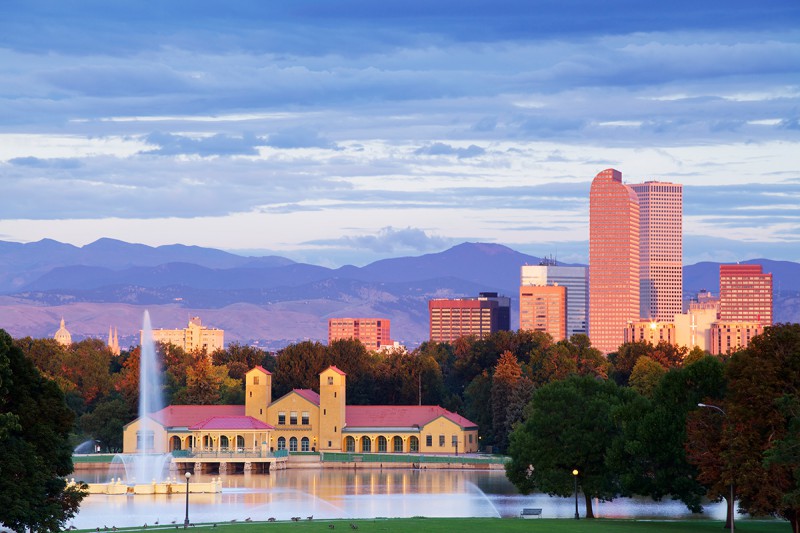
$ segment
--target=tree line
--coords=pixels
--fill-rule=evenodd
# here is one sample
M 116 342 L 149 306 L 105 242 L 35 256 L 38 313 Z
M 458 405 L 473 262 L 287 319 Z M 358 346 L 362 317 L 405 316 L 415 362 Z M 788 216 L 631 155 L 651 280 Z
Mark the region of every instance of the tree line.
M 774 514 L 796 521 L 794 510 L 800 502 L 800 490 L 795 482 L 800 406 L 794 387 L 800 383 L 800 325 L 771 327 L 747 349 L 724 357 L 712 357 L 702 351 L 640 342 L 621 345 L 617 352 L 604 357 L 583 334 L 556 342 L 544 332 L 498 332 L 485 338 L 465 337 L 450 343 L 427 342 L 411 352 L 369 353 L 359 341 L 343 340 L 326 345 L 310 341 L 292 344 L 274 354 L 236 343 L 210 354 L 188 353 L 172 345 L 159 344 L 166 404 L 243 404 L 245 372 L 259 364 L 273 373 L 273 399 L 297 388 L 319 389 L 318 374 L 332 364 L 346 372 L 348 404 L 394 405 L 435 404 L 460 413 L 478 425 L 482 450 L 510 454 L 507 476 L 524 492 L 532 490 L 564 495 L 572 494 L 574 468 L 591 517 L 591 500 L 634 494 L 681 499 L 692 511 L 700 511 L 702 497 L 727 498 L 733 481 L 741 509 L 756 514 Z M 101 341 L 88 339 L 64 348 L 51 339 L 22 338 L 12 343 L 45 379 L 57 384 L 72 417 L 71 443 L 90 439 L 99 443 L 103 451 L 121 451 L 123 426 L 137 415 L 140 348 L 134 347 L 115 357 Z M 719 406 L 726 414 L 696 407 L 699 402 Z

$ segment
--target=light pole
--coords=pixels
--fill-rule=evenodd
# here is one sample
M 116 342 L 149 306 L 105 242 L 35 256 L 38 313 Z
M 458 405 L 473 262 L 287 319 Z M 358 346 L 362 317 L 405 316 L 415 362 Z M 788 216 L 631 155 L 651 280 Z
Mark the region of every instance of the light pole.
M 735 510 L 734 489 L 734 485 L 733 478 L 732 476 L 730 487 L 730 498 L 729 507 L 730 525 L 730 529 L 731 533 L 734 533 L 735 529 Z M 717 406 L 703 403 L 697 403 L 698 407 L 708 408 L 713 409 L 719 412 L 724 416 L 727 417 L 726 412 L 721 408 Z
M 188 528 L 189 524 L 189 481 L 192 475 L 190 471 L 185 473 L 186 483 L 186 501 L 185 512 L 184 529 Z
M 573 469 L 572 473 L 574 478 L 574 483 L 575 505 L 575 515 L 574 517 L 576 520 L 580 518 L 578 508 L 578 496 L 577 479 L 579 472 L 577 469 Z

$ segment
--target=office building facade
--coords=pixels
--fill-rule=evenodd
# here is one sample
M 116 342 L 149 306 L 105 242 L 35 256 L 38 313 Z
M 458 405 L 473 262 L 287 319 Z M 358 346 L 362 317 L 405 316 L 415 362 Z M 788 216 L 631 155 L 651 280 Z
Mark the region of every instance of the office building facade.
M 566 287 L 557 285 L 521 285 L 520 290 L 520 330 L 537 331 L 548 333 L 556 341 L 564 340 L 567 336 L 567 318 L 568 296 Z
M 369 351 L 378 351 L 381 347 L 394 345 L 391 339 L 390 324 L 390 320 L 383 318 L 331 318 L 328 322 L 328 342 L 329 344 L 337 340 L 350 339 L 354 339 L 360 341 Z
M 566 288 L 566 312 L 567 316 L 566 331 L 566 338 L 576 334 L 588 334 L 588 294 L 589 288 L 586 267 L 574 266 L 559 266 L 547 263 L 539 265 L 525 265 L 521 267 L 521 287 L 532 286 L 543 286 L 558 285 Z M 522 328 L 522 315 L 520 315 L 521 326 Z M 520 306 L 522 313 L 522 302 Z
M 772 325 L 773 317 L 773 285 L 771 273 L 763 273 L 762 266 L 757 264 L 751 265 L 738 265 L 720 265 L 720 321 L 734 323 L 753 323 L 765 326 Z
M 624 339 L 624 333 L 628 323 L 640 319 L 640 290 L 639 207 L 637 194 L 632 188 L 622 183 L 622 174 L 613 168 L 599 172 L 592 182 L 590 191 L 589 278 L 589 335 L 593 346 L 605 353 L 615 352 Z
M 639 232 L 640 266 L 639 270 L 640 298 L 640 309 L 639 314 L 641 319 L 659 322 L 664 321 L 672 321 L 674 316 L 682 312 L 682 185 L 668 182 L 648 181 L 644 183 L 629 185 L 636 193 L 639 205 Z
M 442 299 L 433 299 L 429 301 L 429 329 L 431 341 L 450 343 L 463 336 L 475 336 L 481 338 L 497 331 L 510 329 L 510 299 L 493 293 L 481 293 L 480 297 L 472 298 Z

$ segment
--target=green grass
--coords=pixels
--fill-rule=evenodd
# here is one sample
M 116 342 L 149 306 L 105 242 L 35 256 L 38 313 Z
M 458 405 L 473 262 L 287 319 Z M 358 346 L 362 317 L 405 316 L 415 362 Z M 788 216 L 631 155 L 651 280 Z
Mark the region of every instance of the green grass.
M 440 518 L 412 518 L 408 519 L 320 520 L 289 522 L 220 523 L 215 527 L 209 524 L 198 525 L 190 528 L 190 533 L 277 533 L 343 531 L 356 531 L 349 524 L 357 525 L 359 533 L 371 532 L 403 533 L 492 533 L 496 532 L 545 533 L 657 533 L 724 532 L 722 522 L 709 520 L 681 521 L 647 521 L 600 519 L 590 520 L 555 519 Z M 786 533 L 792 531 L 788 522 L 773 520 L 745 520 L 736 522 L 736 531 L 743 533 Z M 160 528 L 150 527 L 145 531 L 175 531 L 174 527 Z M 139 531 L 139 529 L 127 529 L 119 531 Z

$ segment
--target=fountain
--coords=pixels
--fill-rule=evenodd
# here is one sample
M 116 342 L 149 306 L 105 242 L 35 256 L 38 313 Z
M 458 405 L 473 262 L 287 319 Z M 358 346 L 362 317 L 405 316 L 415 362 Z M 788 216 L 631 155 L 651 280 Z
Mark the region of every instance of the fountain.
M 120 494 L 144 494 L 186 492 L 185 482 L 168 478 L 168 470 L 172 455 L 168 453 L 155 453 L 155 436 L 161 428 L 149 415 L 164 409 L 162 374 L 153 339 L 149 312 L 145 310 L 143 319 L 142 340 L 140 351 L 139 394 L 138 412 L 140 427 L 137 438 L 137 452 L 133 454 L 116 454 L 112 462 L 111 473 L 117 472 L 120 465 L 124 466 L 125 475 L 124 479 L 112 477 L 111 483 L 97 484 L 89 484 L 89 493 Z M 221 483 L 217 479 L 210 483 L 200 484 L 196 483 L 191 487 L 190 492 L 221 492 Z

